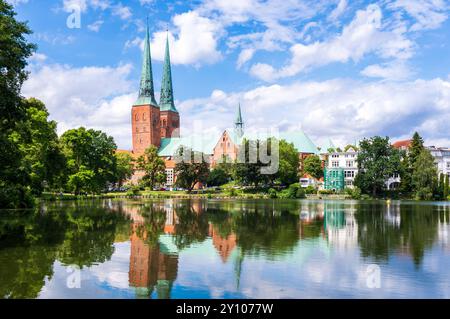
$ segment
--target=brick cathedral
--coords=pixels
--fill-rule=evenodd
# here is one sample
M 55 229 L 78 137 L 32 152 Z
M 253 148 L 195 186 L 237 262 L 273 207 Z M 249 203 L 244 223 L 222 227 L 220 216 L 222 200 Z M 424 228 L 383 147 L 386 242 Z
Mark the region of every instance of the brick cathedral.
M 159 106 L 155 99 L 151 56 L 149 31 L 147 26 L 144 48 L 144 55 L 140 85 L 139 96 L 132 108 L 132 127 L 133 153 L 137 154 L 141 154 L 151 145 L 160 147 L 162 138 L 180 137 L 180 116 L 174 104 L 170 56 L 168 38 L 166 42 L 165 57 L 164 61 L 160 100 Z
M 201 132 L 195 136 L 180 136 L 180 115 L 174 104 L 174 94 L 173 90 L 169 43 L 167 38 L 166 43 L 160 99 L 159 105 L 155 99 L 151 56 L 149 26 L 147 27 L 144 46 L 143 61 L 139 92 L 139 95 L 131 110 L 132 136 L 133 151 L 118 151 L 129 153 L 135 158 L 143 154 L 146 149 L 152 145 L 158 147 L 158 155 L 165 160 L 167 178 L 165 186 L 172 187 L 176 179 L 174 172 L 175 164 L 174 159 L 176 151 L 182 146 L 201 152 L 208 156 L 212 167 L 225 156 L 231 160 L 235 160 L 243 138 L 254 139 L 255 137 L 244 132 L 244 123 L 240 105 L 238 106 L 234 123 L 234 128 L 225 130 L 220 134 L 215 136 Z M 301 161 L 308 155 L 317 153 L 318 149 L 303 131 L 299 131 L 280 133 L 280 138 L 294 144 L 299 153 Z M 130 182 L 136 184 L 143 177 L 143 172 L 136 170 Z

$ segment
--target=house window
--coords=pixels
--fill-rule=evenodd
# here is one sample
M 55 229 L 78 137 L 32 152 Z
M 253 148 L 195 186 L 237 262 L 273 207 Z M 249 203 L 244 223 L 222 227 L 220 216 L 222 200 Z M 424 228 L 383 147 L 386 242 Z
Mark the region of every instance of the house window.
M 352 171 L 345 171 L 344 174 L 345 177 L 348 178 L 354 178 L 355 175 L 353 174 L 356 172 Z
M 447 169 L 450 169 L 450 162 L 447 162 Z
M 345 180 L 345 185 L 348 186 L 353 186 L 353 181 L 349 180 L 348 180 L 346 182 Z
M 346 167 L 353 167 L 354 165 L 354 161 L 347 161 L 346 163 Z
M 334 154 L 333 153 L 332 158 L 337 158 L 340 156 L 338 154 Z
M 339 167 L 339 161 L 332 161 L 332 167 Z
M 166 174 L 166 185 L 169 186 L 173 185 L 174 181 L 174 170 L 172 169 L 167 169 L 165 170 Z

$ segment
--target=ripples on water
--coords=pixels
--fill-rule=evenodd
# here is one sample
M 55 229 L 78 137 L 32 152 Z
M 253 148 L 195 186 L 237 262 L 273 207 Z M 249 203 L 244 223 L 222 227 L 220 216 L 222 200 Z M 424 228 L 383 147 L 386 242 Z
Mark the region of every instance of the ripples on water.
M 0 297 L 5 298 L 450 298 L 450 207 L 448 203 L 386 202 L 245 200 L 239 201 L 197 200 L 125 201 L 97 201 L 48 203 L 35 210 L 21 211 L 0 211 Z

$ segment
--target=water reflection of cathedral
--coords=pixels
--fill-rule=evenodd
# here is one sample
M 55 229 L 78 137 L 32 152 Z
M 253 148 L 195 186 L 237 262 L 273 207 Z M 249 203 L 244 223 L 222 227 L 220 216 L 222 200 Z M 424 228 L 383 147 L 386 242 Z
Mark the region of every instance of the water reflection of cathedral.
M 125 213 L 132 219 L 130 240 L 131 246 L 129 272 L 129 285 L 135 288 L 137 296 L 143 298 L 150 298 L 155 292 L 158 299 L 165 299 L 170 298 L 173 284 L 177 277 L 178 271 L 178 250 L 173 241 L 179 219 L 176 211 L 180 204 L 172 200 L 153 205 L 151 214 L 164 214 L 161 233 L 149 225 L 152 223 L 141 214 L 150 208 L 144 209 L 139 206 L 131 206 L 124 209 Z M 221 259 L 225 263 L 228 259 L 231 253 L 236 247 L 237 243 L 235 234 L 231 234 L 227 236 L 220 235 L 218 229 L 210 223 L 207 235 L 212 239 L 212 243 Z M 192 201 L 190 212 L 198 216 L 202 214 L 207 209 L 205 202 L 199 201 Z M 151 231 L 156 231 L 157 235 L 156 238 L 152 238 Z

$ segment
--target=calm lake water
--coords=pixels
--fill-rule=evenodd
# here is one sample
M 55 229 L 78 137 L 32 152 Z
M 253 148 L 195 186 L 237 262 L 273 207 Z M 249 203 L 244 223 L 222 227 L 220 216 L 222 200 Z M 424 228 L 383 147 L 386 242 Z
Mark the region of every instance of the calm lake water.
M 0 298 L 450 298 L 450 203 L 390 202 L 263 200 L 106 200 L 98 201 L 48 203 L 34 210 L 22 211 L 0 211 Z

